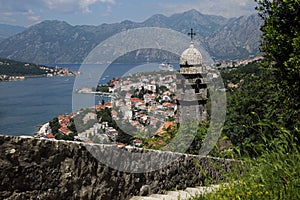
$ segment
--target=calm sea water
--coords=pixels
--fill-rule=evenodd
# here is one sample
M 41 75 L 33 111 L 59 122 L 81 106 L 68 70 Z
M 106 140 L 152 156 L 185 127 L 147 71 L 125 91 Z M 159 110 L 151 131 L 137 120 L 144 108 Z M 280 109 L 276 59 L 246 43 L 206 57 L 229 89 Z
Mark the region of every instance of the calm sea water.
M 17 136 L 22 135 L 33 135 L 37 130 L 38 126 L 50 120 L 54 117 L 63 114 L 72 112 L 72 95 L 75 77 L 48 77 L 46 78 L 31 78 L 24 81 L 6 82 L 0 82 L 0 134 Z M 139 65 L 127 64 L 125 65 L 118 64 L 109 66 L 100 78 L 97 77 L 100 83 L 105 83 L 113 77 L 120 77 L 127 73 L 128 74 L 140 71 L 153 71 L 158 70 L 158 64 L 144 65 Z M 80 70 L 85 74 L 81 76 L 84 77 L 81 86 L 92 86 L 88 81 L 95 79 L 97 69 L 101 68 L 101 66 L 91 65 Z M 60 65 L 58 66 L 67 67 L 76 71 L 79 69 L 79 65 Z M 102 99 L 95 98 L 95 103 L 99 102 Z
M 71 112 L 72 108 L 72 94 L 74 77 L 53 77 L 49 78 L 32 78 L 24 81 L 6 82 L 0 82 L 0 133 L 7 135 L 32 135 L 37 130 L 36 126 L 50 120 L 57 115 Z

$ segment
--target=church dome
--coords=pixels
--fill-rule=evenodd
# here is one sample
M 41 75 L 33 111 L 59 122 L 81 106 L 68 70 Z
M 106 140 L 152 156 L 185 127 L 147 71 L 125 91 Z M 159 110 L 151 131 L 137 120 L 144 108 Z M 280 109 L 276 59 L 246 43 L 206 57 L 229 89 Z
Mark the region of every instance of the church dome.
M 194 43 L 192 42 L 188 48 L 181 54 L 180 59 L 180 65 L 202 65 L 202 56 L 199 50 L 194 47 Z

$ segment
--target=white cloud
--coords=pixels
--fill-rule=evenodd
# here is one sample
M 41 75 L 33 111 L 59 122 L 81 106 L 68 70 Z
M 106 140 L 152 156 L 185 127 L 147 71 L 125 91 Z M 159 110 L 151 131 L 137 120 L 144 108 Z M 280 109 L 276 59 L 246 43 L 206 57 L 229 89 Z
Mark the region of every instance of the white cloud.
M 1 12 L 0 18 L 0 22 L 3 23 L 15 23 L 17 20 L 11 16 L 15 16 L 15 13 L 11 12 L 3 12 L 2 14 Z
M 7 16 L 13 16 L 15 14 L 12 12 L 2 12 L 2 15 Z
M 97 3 L 106 3 L 113 4 L 116 2 L 113 0 L 80 0 L 79 3 L 80 6 L 84 13 L 85 12 L 91 12 L 89 8 L 90 5 Z
M 65 20 L 71 23 L 90 23 L 97 23 L 111 21 L 123 20 L 128 18 L 134 21 L 144 19 L 158 13 L 169 15 L 176 13 L 180 13 L 188 10 L 195 9 L 205 14 L 221 15 L 227 17 L 235 17 L 254 13 L 255 4 L 254 0 L 184 0 L 153 0 L 149 1 L 143 0 L 131 0 L 127 1 L 123 0 L 26 0 L 0 0 L 0 23 L 9 23 L 16 21 L 14 24 L 21 24 L 25 25 L 32 24 L 44 19 L 56 19 Z
M 59 18 L 65 20 L 67 20 L 61 17 L 62 15 L 70 17 L 71 16 L 78 17 L 82 14 L 91 12 L 93 10 L 99 10 L 107 15 L 111 14 L 111 7 L 116 4 L 115 0 L 27 0 L 0 0 L 0 23 L 9 23 L 16 24 L 25 25 L 25 26 L 34 24 L 46 18 Z
M 40 16 L 28 16 L 27 19 L 29 19 L 31 21 L 36 21 L 34 22 L 39 21 L 40 21 Z
M 35 22 L 40 21 L 40 16 L 36 15 L 34 11 L 30 9 L 26 12 L 22 13 L 22 15 L 26 16 L 28 20 Z
M 207 0 L 200 0 L 192 2 L 172 3 L 161 3 L 160 6 L 164 10 L 166 14 L 170 14 L 183 12 L 189 10 L 194 9 L 198 10 L 204 14 L 219 15 L 226 17 L 237 17 L 243 15 L 248 15 L 254 13 L 255 2 L 252 0 L 213 0 L 215 1 Z
M 45 3 L 49 9 L 64 12 L 70 12 L 79 11 L 84 13 L 88 12 L 92 12 L 90 10 L 90 6 L 98 3 L 109 4 L 115 4 L 115 0 L 44 0 Z
M 102 12 L 101 16 L 104 17 L 111 15 L 112 11 L 112 7 L 108 5 L 105 12 Z
M 37 15 L 32 9 L 28 9 L 26 6 L 22 6 L 18 7 L 14 4 L 2 4 L 2 6 L 0 6 L 0 22 L 3 23 L 13 24 L 22 22 L 21 23 L 20 25 L 36 23 L 36 22 L 40 21 L 40 16 Z M 26 21 L 26 23 L 22 24 L 22 23 Z

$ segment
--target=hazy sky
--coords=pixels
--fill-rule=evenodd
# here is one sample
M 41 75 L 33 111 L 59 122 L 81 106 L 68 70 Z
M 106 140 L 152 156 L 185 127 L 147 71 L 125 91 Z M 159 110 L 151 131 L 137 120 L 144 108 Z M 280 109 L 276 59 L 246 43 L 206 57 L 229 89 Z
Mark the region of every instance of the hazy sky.
M 16 25 L 29 26 L 48 19 L 52 20 L 55 19 L 65 21 L 73 25 L 82 24 L 86 24 L 99 25 L 103 23 L 111 23 L 120 22 L 124 20 L 131 20 L 137 22 L 143 21 L 155 14 L 163 14 L 167 16 L 176 13 L 180 13 L 191 9 L 195 9 L 205 14 L 220 15 L 226 17 L 234 17 L 251 14 L 255 12 L 254 8 L 256 4 L 255 4 L 254 0 L 0 0 L 0 23 L 3 23 Z

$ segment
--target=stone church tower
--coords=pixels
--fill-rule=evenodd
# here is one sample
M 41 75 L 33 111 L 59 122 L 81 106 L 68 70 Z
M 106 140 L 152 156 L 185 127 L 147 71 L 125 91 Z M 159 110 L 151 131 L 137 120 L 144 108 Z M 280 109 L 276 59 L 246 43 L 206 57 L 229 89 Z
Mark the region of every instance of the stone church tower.
M 179 118 L 178 116 L 179 123 L 188 120 L 195 120 L 199 122 L 207 120 L 206 104 L 207 102 L 207 85 L 205 82 L 206 72 L 206 68 L 203 64 L 202 60 L 202 56 L 199 50 L 194 47 L 193 38 L 193 31 L 191 28 L 191 42 L 189 47 L 181 54 L 180 61 L 180 72 L 177 79 L 177 92 L 178 112 Z

